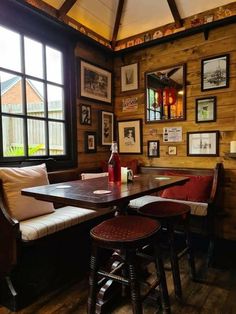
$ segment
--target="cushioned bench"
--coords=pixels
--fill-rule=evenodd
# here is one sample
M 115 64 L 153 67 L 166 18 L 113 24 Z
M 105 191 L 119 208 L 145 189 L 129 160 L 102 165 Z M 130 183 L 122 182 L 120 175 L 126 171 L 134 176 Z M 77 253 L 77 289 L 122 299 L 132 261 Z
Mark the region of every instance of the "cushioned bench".
M 209 264 L 213 253 L 215 236 L 215 218 L 218 211 L 220 210 L 221 204 L 223 177 L 223 167 L 221 163 L 217 163 L 214 169 L 202 169 L 182 168 L 164 167 L 166 168 L 158 167 L 140 167 L 140 172 L 147 173 L 155 173 L 155 174 L 168 177 L 172 175 L 189 176 L 189 181 L 182 185 L 169 188 L 161 192 L 157 195 L 147 195 L 130 201 L 129 206 L 132 209 L 136 209 L 151 202 L 162 201 L 173 201 L 188 204 L 191 208 L 191 222 L 192 230 L 196 232 L 203 232 L 209 238 L 208 255 L 208 262 Z
M 75 180 L 80 178 L 80 172 L 76 169 L 55 172 L 47 174 L 45 165 L 19 168 L 0 168 L 0 177 L 2 184 L 2 195 L 0 215 L 0 245 L 1 249 L 0 260 L 0 303 L 15 311 L 30 303 L 38 296 L 47 291 L 79 278 L 87 268 L 90 251 L 89 246 L 89 230 L 108 216 L 112 215 L 112 211 L 109 207 L 98 211 L 91 209 L 68 206 L 62 207 L 57 203 L 55 207 L 51 204 L 39 201 L 29 197 L 22 196 L 20 192 L 22 188 L 33 186 L 48 184 L 48 180 L 54 183 Z

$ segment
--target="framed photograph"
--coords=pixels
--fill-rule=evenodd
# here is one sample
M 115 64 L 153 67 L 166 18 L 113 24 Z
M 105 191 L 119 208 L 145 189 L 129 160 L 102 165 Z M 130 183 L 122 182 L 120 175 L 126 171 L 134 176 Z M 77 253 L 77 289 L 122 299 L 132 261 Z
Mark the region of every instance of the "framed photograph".
M 219 131 L 205 131 L 203 132 L 187 132 L 187 155 L 190 156 L 218 156 L 219 154 Z
M 215 89 L 224 88 L 229 86 L 229 54 L 225 54 L 227 55 L 223 55 L 215 57 L 205 59 L 201 61 L 201 90 L 203 91 Z
M 168 155 L 177 155 L 177 147 L 175 146 L 169 146 L 168 149 Z
M 114 138 L 114 114 L 111 112 L 101 111 L 101 144 L 104 145 L 111 145 Z
M 147 144 L 147 149 L 148 157 L 159 157 L 159 141 L 149 141 L 147 142 L 148 146 Z
M 89 63 L 83 60 L 80 60 L 80 93 L 81 97 L 87 98 L 107 103 L 111 103 L 111 72 Z
M 133 63 L 135 64 L 132 64 L 124 66 L 121 67 L 121 92 L 124 92 L 138 89 L 138 63 Z
M 118 134 L 118 141 L 119 153 L 128 154 L 142 154 L 142 119 L 137 119 L 135 120 L 119 121 L 117 122 Z
M 80 124 L 87 125 L 91 125 L 91 119 L 92 121 L 91 112 L 91 106 L 89 105 L 81 104 L 80 107 Z
M 204 98 L 196 99 L 196 115 L 195 115 L 197 123 L 208 122 L 216 121 L 216 97 L 208 97 Z
M 95 153 L 97 151 L 97 147 L 96 132 L 85 132 L 84 143 L 85 141 L 85 152 L 88 153 Z

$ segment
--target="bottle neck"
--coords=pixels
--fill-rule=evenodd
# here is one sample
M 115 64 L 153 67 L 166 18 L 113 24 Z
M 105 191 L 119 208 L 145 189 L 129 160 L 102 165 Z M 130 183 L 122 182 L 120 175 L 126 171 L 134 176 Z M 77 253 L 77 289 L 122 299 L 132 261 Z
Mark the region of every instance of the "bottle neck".
M 116 142 L 113 142 L 111 148 L 112 153 L 118 153 L 118 147 Z

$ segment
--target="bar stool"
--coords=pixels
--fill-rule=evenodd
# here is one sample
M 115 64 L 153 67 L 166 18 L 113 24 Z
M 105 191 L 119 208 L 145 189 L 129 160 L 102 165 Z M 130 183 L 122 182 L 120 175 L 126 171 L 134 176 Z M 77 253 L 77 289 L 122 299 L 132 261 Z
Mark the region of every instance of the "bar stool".
M 116 281 L 130 287 L 130 292 L 133 311 L 134 314 L 143 314 L 140 292 L 140 288 L 137 273 L 137 251 L 147 244 L 152 245 L 154 251 L 155 261 L 155 265 L 158 276 L 158 280 L 150 287 L 153 289 L 159 284 L 162 306 L 164 313 L 170 313 L 170 308 L 168 292 L 163 264 L 159 249 L 158 241 L 158 237 L 161 226 L 158 221 L 147 217 L 137 216 L 118 216 L 105 221 L 92 229 L 90 233 L 92 241 L 92 252 L 90 264 L 89 290 L 88 305 L 88 314 L 92 314 L 96 313 L 96 308 L 98 285 L 98 279 L 99 275 Z M 115 250 L 119 250 L 125 258 L 122 259 L 123 265 L 127 271 L 123 271 L 122 275 L 116 275 L 114 271 L 110 272 L 106 272 L 100 268 L 100 264 L 99 253 L 101 253 L 101 249 Z M 123 275 L 128 273 L 128 276 Z
M 195 264 L 191 241 L 191 237 L 189 229 L 190 208 L 188 205 L 172 201 L 157 201 L 145 205 L 139 208 L 138 211 L 141 214 L 153 218 L 158 219 L 162 226 L 162 230 L 166 230 L 167 236 L 170 252 L 170 257 L 171 267 L 174 285 L 175 295 L 178 299 L 182 300 L 182 292 L 180 275 L 179 266 L 179 259 L 187 253 L 190 272 L 192 280 L 195 280 L 196 275 L 195 268 Z M 176 226 L 181 223 L 183 226 L 183 232 L 185 236 L 185 240 L 186 244 L 185 248 L 178 254 L 176 249 L 175 240 L 175 234 Z

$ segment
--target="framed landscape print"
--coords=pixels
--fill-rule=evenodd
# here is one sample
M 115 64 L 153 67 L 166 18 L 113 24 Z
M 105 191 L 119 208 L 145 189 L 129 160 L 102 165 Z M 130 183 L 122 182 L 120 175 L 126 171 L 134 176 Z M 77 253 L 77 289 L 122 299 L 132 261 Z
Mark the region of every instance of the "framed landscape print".
M 117 122 L 118 128 L 118 143 L 119 151 L 122 155 L 122 153 L 127 154 L 142 154 L 142 119 L 138 119 L 136 120 L 119 121 Z
M 87 125 L 91 125 L 91 106 L 89 105 L 81 104 L 80 107 L 80 124 Z
M 148 157 L 159 157 L 159 141 L 155 140 L 157 141 L 150 141 L 146 142 L 148 143 L 147 147 Z
M 196 99 L 196 122 L 198 123 L 205 122 L 209 122 L 216 121 L 216 98 L 215 96 L 213 97 L 208 97 L 204 98 Z
M 219 154 L 219 131 L 205 131 L 203 132 L 187 132 L 187 155 L 190 156 L 218 156 Z
M 201 65 L 201 90 L 203 91 L 215 89 L 224 88 L 229 86 L 229 54 L 225 54 L 227 55 L 223 55 L 202 60 Z
M 88 153 L 96 153 L 97 149 L 97 143 L 96 136 L 96 132 L 91 132 L 87 131 L 89 132 L 85 132 L 84 143 L 85 141 L 85 152 Z
M 124 66 L 121 67 L 121 92 L 129 91 L 138 89 L 138 63 L 133 63 L 135 64 L 132 64 Z
M 80 60 L 80 93 L 81 97 L 83 97 L 107 103 L 111 103 L 111 72 L 89 63 L 83 60 Z
M 104 145 L 111 145 L 114 138 L 114 114 L 111 112 L 101 111 L 101 144 Z

